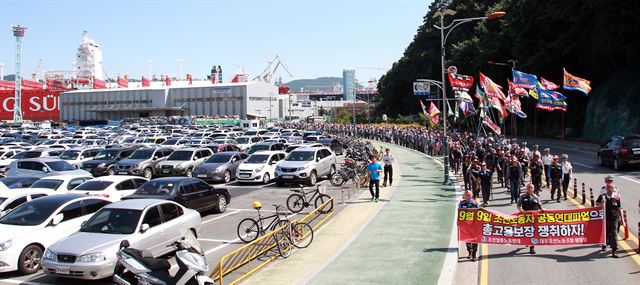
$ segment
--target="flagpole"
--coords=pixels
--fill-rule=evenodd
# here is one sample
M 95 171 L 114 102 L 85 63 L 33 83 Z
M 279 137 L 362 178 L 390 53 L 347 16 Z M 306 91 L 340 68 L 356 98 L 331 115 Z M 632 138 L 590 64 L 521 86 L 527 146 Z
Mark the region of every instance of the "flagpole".
M 564 145 L 564 112 L 562 112 L 561 119 L 562 123 L 561 124 L 562 131 L 561 129 L 561 137 L 563 147 Z

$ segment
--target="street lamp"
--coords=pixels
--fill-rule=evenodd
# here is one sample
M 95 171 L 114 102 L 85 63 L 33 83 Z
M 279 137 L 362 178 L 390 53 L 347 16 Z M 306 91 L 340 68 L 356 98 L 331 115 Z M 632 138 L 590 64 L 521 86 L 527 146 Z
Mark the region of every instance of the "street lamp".
M 446 52 L 445 47 L 446 41 L 452 30 L 464 23 L 475 21 L 494 20 L 504 16 L 506 12 L 494 12 L 486 16 L 480 17 L 465 18 L 452 20 L 454 21 L 445 27 L 444 22 L 444 16 L 448 15 L 452 16 L 456 14 L 456 11 L 449 9 L 444 9 L 444 6 L 442 9 L 434 14 L 434 18 L 439 17 L 440 19 L 440 26 L 434 25 L 435 28 L 440 30 L 441 34 L 441 64 L 443 99 L 443 108 L 444 120 L 443 125 L 444 129 L 443 133 L 444 153 L 444 185 L 451 185 L 449 174 L 449 149 L 447 133 L 447 117 L 446 90 L 445 79 L 447 70 L 445 68 L 445 58 Z

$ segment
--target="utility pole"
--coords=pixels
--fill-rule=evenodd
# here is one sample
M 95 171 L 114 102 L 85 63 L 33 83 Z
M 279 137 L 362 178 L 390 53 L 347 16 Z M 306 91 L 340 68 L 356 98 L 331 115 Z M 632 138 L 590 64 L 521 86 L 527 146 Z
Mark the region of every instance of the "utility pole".
M 22 27 L 18 25 L 19 26 L 12 26 L 14 36 L 16 37 L 16 59 L 15 82 L 14 112 L 13 121 L 16 122 L 22 122 L 23 118 L 22 114 L 21 101 L 21 80 L 22 82 L 21 73 L 21 51 L 22 39 L 25 33 L 26 27 Z

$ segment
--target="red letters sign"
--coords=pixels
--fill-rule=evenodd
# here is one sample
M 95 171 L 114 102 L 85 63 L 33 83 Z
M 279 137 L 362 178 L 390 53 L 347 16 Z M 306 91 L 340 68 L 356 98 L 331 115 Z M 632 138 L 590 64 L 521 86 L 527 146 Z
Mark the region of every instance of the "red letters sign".
M 532 245 L 536 246 L 549 245 L 605 244 L 605 222 L 603 206 L 590 208 L 563 210 L 529 211 L 510 215 L 506 215 L 499 212 L 487 209 L 459 209 L 457 218 L 458 230 L 458 241 L 488 244 Z
M 51 91 L 47 89 L 37 89 L 33 90 L 22 90 L 22 102 L 23 120 L 40 121 L 50 120 L 53 121 L 60 121 L 59 99 L 60 91 Z M 0 120 L 13 120 L 15 90 L 0 90 Z

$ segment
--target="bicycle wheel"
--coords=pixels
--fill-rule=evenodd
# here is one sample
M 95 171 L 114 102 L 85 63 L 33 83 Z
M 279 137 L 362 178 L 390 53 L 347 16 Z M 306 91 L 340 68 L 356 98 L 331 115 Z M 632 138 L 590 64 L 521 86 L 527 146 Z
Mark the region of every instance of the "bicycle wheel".
M 243 242 L 248 243 L 256 239 L 260 235 L 259 226 L 255 220 L 251 218 L 245 218 L 238 224 L 237 231 L 238 236 Z
M 333 175 L 332 175 L 330 179 L 330 183 L 334 186 L 341 186 L 345 181 L 344 177 L 342 173 L 343 172 L 338 172 Z
M 279 253 L 282 258 L 288 258 L 291 254 L 292 250 L 292 246 L 287 234 L 284 230 L 282 230 L 275 233 L 274 236 L 278 250 Z
M 331 197 L 325 194 L 320 194 L 315 200 L 314 204 L 316 209 L 318 209 L 318 212 L 325 214 L 333 210 L 333 202 L 328 203 L 327 205 L 323 206 L 323 204 L 331 199 Z
M 291 212 L 295 213 L 299 213 L 304 207 L 304 199 L 302 195 L 298 194 L 293 194 L 288 197 L 287 202 L 287 207 Z
M 305 248 L 309 246 L 313 240 L 314 234 L 312 227 L 308 224 L 303 222 L 299 222 L 291 225 L 291 241 L 294 246 L 298 248 Z

